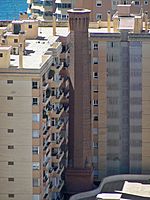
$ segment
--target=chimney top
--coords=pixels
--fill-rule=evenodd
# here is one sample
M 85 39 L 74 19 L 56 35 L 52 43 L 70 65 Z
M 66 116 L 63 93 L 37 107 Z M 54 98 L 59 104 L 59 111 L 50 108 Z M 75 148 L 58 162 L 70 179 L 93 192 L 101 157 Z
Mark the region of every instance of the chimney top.
M 86 13 L 90 13 L 91 11 L 87 9 L 81 8 L 76 8 L 68 10 L 68 13 L 80 13 L 78 14 Z

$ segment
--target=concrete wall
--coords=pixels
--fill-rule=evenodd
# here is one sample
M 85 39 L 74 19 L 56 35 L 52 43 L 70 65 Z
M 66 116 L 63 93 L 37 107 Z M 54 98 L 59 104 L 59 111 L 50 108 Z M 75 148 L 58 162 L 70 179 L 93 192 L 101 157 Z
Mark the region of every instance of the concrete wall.
M 149 65 L 150 61 L 150 42 L 148 41 L 144 41 L 142 47 L 142 61 L 143 65 L 142 72 L 142 110 L 142 172 L 148 174 L 146 173 L 150 173 L 150 138 L 149 134 L 150 128 L 150 117 L 149 119 L 150 113 L 150 75 L 149 77 L 150 69 Z
M 13 194 L 15 195 L 14 199 L 17 200 L 21 199 L 23 200 L 27 199 L 32 200 L 32 87 L 31 83 L 32 83 L 30 78 L 18 77 L 10 75 L 9 76 L 1 75 L 0 80 L 0 89 L 1 93 L 0 102 L 1 105 L 0 110 L 0 132 L 1 136 L 0 143 L 0 172 L 1 170 L 0 179 L 0 199 L 4 200 L 9 199 L 7 194 Z M 13 80 L 13 84 L 8 84 L 6 80 Z M 15 149 L 8 149 L 8 145 L 13 145 Z M 13 161 L 15 165 L 8 165 L 8 161 Z M 13 129 L 13 132 L 9 133 L 7 129 Z M 14 181 L 8 181 L 8 178 L 14 178 Z M 8 100 L 7 97 L 13 97 L 13 100 Z M 8 113 L 13 113 L 13 116 L 8 116 Z

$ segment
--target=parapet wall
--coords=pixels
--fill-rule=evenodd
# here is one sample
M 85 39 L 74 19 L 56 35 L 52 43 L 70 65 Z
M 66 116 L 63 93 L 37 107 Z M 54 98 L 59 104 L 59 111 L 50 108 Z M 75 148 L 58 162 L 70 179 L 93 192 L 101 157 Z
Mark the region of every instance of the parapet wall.
M 125 175 L 117 175 L 111 176 L 104 178 L 98 188 L 97 188 L 93 190 L 81 193 L 71 196 L 69 200 L 86 200 L 87 198 L 89 199 L 90 197 L 94 199 L 96 199 L 97 194 L 101 193 L 102 189 L 103 189 L 104 185 L 112 182 L 121 181 L 130 181 L 139 182 L 143 181 L 149 183 L 150 183 L 150 175 L 141 175 L 137 174 L 139 175 L 123 174 Z

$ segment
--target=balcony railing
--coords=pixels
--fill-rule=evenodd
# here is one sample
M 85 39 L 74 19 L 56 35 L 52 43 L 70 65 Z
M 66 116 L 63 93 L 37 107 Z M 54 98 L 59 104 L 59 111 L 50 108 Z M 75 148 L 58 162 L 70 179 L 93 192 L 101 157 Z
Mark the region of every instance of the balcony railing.
M 64 137 L 61 136 L 61 137 L 53 141 L 52 142 L 52 147 L 55 148 L 59 148 L 62 144 L 64 140 Z
M 60 102 L 63 98 L 64 97 L 64 93 L 62 91 L 61 93 L 55 96 L 52 96 L 51 98 L 51 102 L 54 103 L 60 103 Z
M 46 91 L 49 86 L 49 84 L 45 82 L 44 82 L 42 87 L 44 88 L 42 89 Z
M 54 183 L 50 182 L 49 187 L 49 192 L 53 192 L 54 188 L 53 184 Z
M 60 118 L 63 112 L 64 112 L 64 108 L 62 107 L 60 108 L 59 108 L 55 110 L 51 110 L 50 115 L 52 118 Z
M 58 170 L 54 170 L 53 176 L 55 177 L 58 176 L 56 177 L 60 176 L 61 176 L 61 175 L 64 170 L 64 166 L 63 165 L 59 168 L 56 169 Z
M 59 124 L 54 124 L 56 125 L 52 126 L 52 132 L 57 133 L 59 133 L 63 127 L 64 126 L 64 122 L 60 121 L 62 122 L 59 122 Z
M 64 81 L 63 77 L 61 77 L 57 79 L 52 79 L 54 80 L 49 83 L 50 85 L 50 87 L 55 88 L 60 88 L 60 87 Z
M 54 156 L 52 154 L 52 162 L 56 163 L 60 162 L 64 155 L 64 152 L 62 150 L 61 152 Z
M 62 188 L 64 185 L 64 181 L 62 180 L 60 181 L 59 182 L 58 186 L 55 186 L 54 190 L 52 191 L 56 192 L 60 192 Z

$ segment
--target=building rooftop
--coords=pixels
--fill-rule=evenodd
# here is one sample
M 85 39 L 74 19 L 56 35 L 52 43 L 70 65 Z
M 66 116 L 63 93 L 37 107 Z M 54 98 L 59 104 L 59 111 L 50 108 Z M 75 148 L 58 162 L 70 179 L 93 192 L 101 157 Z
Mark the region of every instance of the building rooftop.
M 30 69 L 40 69 L 44 60 L 43 59 L 42 55 L 46 54 L 45 58 L 47 57 L 48 59 L 51 55 L 51 51 L 49 51 L 49 48 L 54 47 L 53 45 L 58 39 L 60 35 L 62 36 L 66 36 L 68 33 L 68 28 L 57 28 L 57 35 L 55 36 L 53 36 L 53 31 L 52 27 L 39 27 L 38 30 L 38 36 L 36 39 L 26 40 L 25 56 L 24 54 L 23 57 L 23 68 Z M 13 67 L 18 67 L 19 63 L 19 55 L 11 55 L 10 58 L 10 66 Z M 56 43 L 55 46 L 56 48 Z

